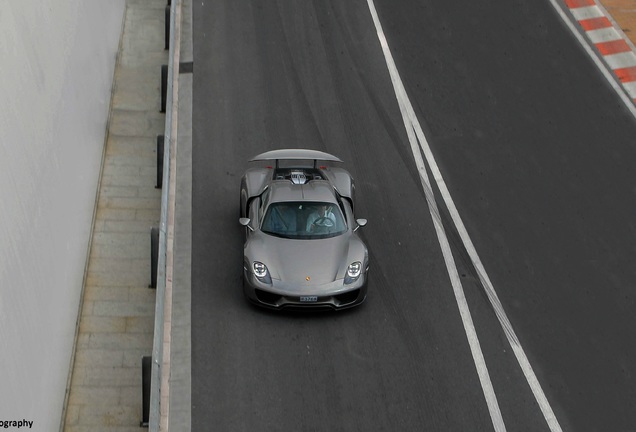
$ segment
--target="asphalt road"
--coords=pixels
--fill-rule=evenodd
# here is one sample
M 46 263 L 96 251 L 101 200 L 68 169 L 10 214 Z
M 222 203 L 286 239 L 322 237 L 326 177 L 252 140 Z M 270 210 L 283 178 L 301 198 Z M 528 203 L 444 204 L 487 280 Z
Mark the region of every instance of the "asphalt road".
M 192 315 L 193 431 L 340 431 L 363 430 L 489 431 L 493 427 L 386 66 L 366 0 L 281 1 L 216 0 L 194 3 L 194 53 Z M 636 240 L 636 123 L 547 1 L 495 0 L 488 2 L 376 0 L 376 6 L 398 68 L 457 208 L 563 431 L 636 431 L 635 340 Z M 337 314 L 275 314 L 248 306 L 241 294 L 242 234 L 238 221 L 239 183 L 248 158 L 266 150 L 289 147 L 312 148 L 339 155 L 357 180 L 357 216 L 370 219 L 362 233 L 372 255 L 368 301 L 359 309 Z M 441 214 L 451 242 L 490 377 L 508 432 L 549 430 L 445 210 Z

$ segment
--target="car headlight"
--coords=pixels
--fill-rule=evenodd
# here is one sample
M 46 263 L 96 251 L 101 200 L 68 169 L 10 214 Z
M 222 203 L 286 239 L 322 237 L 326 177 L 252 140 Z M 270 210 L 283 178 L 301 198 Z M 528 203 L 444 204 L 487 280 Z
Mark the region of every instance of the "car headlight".
M 253 263 L 253 268 L 254 274 L 257 278 L 260 281 L 267 284 L 271 284 L 271 277 L 268 270 L 266 265 L 260 262 L 256 261 L 254 262 Z
M 354 262 L 349 265 L 347 269 L 346 275 L 344 281 L 345 284 L 349 284 L 356 281 L 359 277 L 361 273 L 362 268 L 362 264 L 359 262 Z

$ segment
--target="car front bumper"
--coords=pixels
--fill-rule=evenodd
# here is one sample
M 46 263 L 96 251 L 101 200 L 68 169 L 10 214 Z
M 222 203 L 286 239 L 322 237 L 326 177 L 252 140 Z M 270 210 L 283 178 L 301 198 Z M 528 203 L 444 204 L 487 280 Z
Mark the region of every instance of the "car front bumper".
M 363 272 L 355 282 L 345 285 L 342 279 L 326 286 L 313 288 L 309 287 L 296 287 L 282 284 L 275 279 L 271 285 L 263 283 L 256 278 L 252 273 L 244 269 L 243 280 L 243 291 L 246 298 L 255 305 L 276 310 L 300 309 L 305 310 L 340 310 L 357 306 L 365 301 L 367 294 L 367 286 L 368 270 Z

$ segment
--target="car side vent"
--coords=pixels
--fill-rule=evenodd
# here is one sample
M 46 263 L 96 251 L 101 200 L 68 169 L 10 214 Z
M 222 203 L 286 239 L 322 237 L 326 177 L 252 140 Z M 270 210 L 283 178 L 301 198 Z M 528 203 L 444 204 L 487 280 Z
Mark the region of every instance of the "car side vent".
M 303 171 L 292 171 L 290 174 L 290 178 L 293 184 L 302 185 L 303 185 L 308 182 L 307 181 L 307 177 Z

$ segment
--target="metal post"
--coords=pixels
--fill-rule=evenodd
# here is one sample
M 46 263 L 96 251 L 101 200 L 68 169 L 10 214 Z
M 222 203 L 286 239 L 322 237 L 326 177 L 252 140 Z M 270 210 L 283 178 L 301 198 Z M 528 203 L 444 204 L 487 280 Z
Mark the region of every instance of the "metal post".
M 168 65 L 162 65 L 161 68 L 161 106 L 160 113 L 166 113 L 167 94 L 168 80 Z
M 159 228 L 153 226 L 151 229 L 151 282 L 148 288 L 157 288 L 157 272 L 158 266 L 159 244 Z
M 149 423 L 150 401 L 150 396 L 152 364 L 152 356 L 143 356 L 142 359 L 142 419 L 140 423 L 140 427 L 148 427 Z
M 157 135 L 157 177 L 155 188 L 160 189 L 162 188 L 163 169 L 164 151 L 164 143 L 165 139 L 164 135 Z
M 171 13 L 170 0 L 165 8 L 165 22 L 164 43 L 164 49 L 167 50 L 169 49 L 170 41 L 170 15 Z

